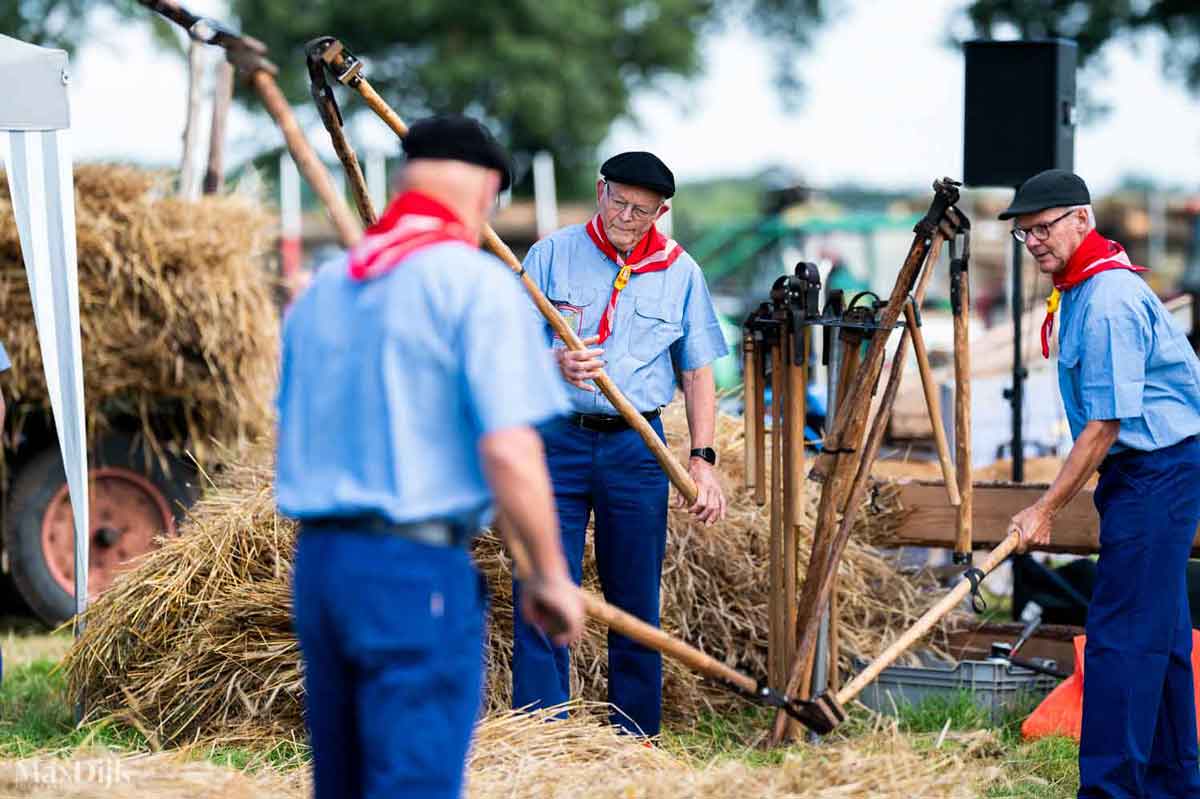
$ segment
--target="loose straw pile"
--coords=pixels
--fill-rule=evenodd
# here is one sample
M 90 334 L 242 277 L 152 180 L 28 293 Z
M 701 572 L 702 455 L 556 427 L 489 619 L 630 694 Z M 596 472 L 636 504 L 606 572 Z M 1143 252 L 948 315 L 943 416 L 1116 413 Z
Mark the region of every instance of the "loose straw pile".
M 270 442 L 246 452 L 193 509 L 180 537 L 167 543 L 126 574 L 89 610 L 86 634 L 64 661 L 69 685 L 85 694 L 93 716 L 116 716 L 134 723 L 163 743 L 206 741 L 245 743 L 297 734 L 301 727 L 302 683 L 297 644 L 291 629 L 289 572 L 294 542 L 294 525 L 274 514 Z M 740 424 L 723 416 L 718 423 L 718 446 L 730 501 L 729 518 L 711 529 L 692 523 L 684 510 L 672 510 L 663 589 L 663 627 L 753 675 L 765 675 L 767 614 L 767 517 L 742 487 Z M 854 655 L 871 657 L 937 598 L 865 545 L 852 541 L 840 566 L 841 661 Z M 475 552 L 494 596 L 489 655 L 488 706 L 493 713 L 509 705 L 511 639 L 510 570 L 494 536 L 479 540 Z M 666 660 L 665 711 L 670 723 L 686 724 L 707 709 L 724 709 L 743 701 Z M 605 632 L 591 623 L 584 641 L 573 651 L 573 678 L 582 699 L 603 700 L 606 696 Z M 861 516 L 856 540 L 897 522 L 901 512 L 886 490 L 880 490 Z M 671 445 L 684 446 L 683 410 L 672 407 L 665 416 Z M 801 537 L 804 562 L 811 542 L 811 510 Z M 816 507 L 816 486 L 810 486 L 810 506 Z M 595 580 L 589 560 L 587 581 Z

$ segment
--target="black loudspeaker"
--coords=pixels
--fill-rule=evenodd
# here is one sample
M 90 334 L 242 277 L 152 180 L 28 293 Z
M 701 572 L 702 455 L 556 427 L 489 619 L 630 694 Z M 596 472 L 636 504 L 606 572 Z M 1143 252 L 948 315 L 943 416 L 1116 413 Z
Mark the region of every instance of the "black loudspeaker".
M 1053 168 L 1073 170 L 1077 46 L 1072 40 L 1054 39 L 1022 41 L 965 41 L 964 181 L 969 186 L 1016 186 L 1042 170 Z

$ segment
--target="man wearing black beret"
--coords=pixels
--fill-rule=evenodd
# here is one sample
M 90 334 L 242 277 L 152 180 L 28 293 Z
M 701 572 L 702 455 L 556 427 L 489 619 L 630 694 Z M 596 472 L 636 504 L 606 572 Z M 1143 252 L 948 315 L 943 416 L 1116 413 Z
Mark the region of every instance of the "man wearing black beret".
M 659 585 L 665 548 L 669 483 L 657 460 L 592 382 L 602 368 L 662 438 L 660 409 L 673 399 L 677 384 L 682 388 L 691 438 L 690 472 L 700 492 L 690 510 L 698 521 L 709 524 L 723 517 L 726 503 L 714 469 L 715 387 L 710 363 L 728 351 L 700 266 L 674 241 L 655 228 L 675 190 L 674 176 L 662 161 L 649 152 L 625 152 L 604 161 L 596 187 L 598 211 L 587 224 L 565 228 L 535 244 L 523 264 L 528 273 L 591 350 L 568 352 L 544 325 L 566 384 L 572 413 L 543 429 L 564 546 L 574 581 L 581 581 L 585 531 L 593 513 L 596 565 L 607 600 L 650 624 L 659 624 Z M 661 719 L 661 655 L 622 636 L 609 632 L 609 701 L 617 708 L 612 721 L 634 734 L 657 735 Z M 569 699 L 568 651 L 517 618 L 514 638 L 513 707 L 556 705 Z
M 1043 356 L 1049 357 L 1055 311 L 1060 314 L 1058 375 L 1074 444 L 1061 472 L 1038 502 L 1013 517 L 1012 528 L 1020 532 L 1023 546 L 1049 543 L 1055 514 L 1069 502 L 1098 468 L 1101 476 L 1094 497 L 1100 516 L 1100 551 L 1097 580 L 1088 608 L 1080 752 L 1080 797 L 1200 797 L 1192 665 L 1192 630 L 1186 579 L 1188 558 L 1200 519 L 1200 363 L 1180 330 L 1119 243 L 1098 234 L 1085 181 L 1069 171 L 1053 169 L 1026 180 L 1000 219 L 1014 219 L 1013 236 L 1024 244 L 1053 283 L 1042 331 Z
M 325 267 L 292 307 L 284 326 L 280 383 L 276 492 L 279 512 L 299 521 L 293 580 L 295 624 L 305 670 L 305 719 L 312 743 L 315 799 L 459 799 L 468 745 L 481 700 L 485 597 L 467 548 L 476 532 L 489 521 L 494 501 L 531 555 L 533 573 L 522 610 L 529 624 L 553 630 L 558 644 L 578 640 L 584 612 L 563 557 L 542 446 L 534 426 L 566 410 L 561 383 L 519 285 L 504 264 L 478 250 L 479 236 L 510 173 L 504 151 L 478 122 L 457 115 L 416 121 L 402 144 L 407 157 L 400 181 L 401 191 L 348 257 Z

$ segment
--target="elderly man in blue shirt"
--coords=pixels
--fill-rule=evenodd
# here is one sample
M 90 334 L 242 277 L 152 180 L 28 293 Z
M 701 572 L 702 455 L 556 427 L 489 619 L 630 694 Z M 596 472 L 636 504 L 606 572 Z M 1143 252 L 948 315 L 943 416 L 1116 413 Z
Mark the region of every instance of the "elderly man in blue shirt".
M 1024 182 L 1001 219 L 1015 218 L 1013 235 L 1024 244 L 1054 284 L 1043 329 L 1043 353 L 1048 357 L 1054 314 L 1061 303 L 1058 365 L 1060 388 L 1075 443 L 1061 472 L 1039 501 L 1012 518 L 1024 545 L 1049 543 L 1055 514 L 1073 498 L 1097 468 L 1101 473 L 1094 501 L 1100 515 L 1100 552 L 1097 581 L 1087 614 L 1079 797 L 1200 797 L 1191 649 L 1192 633 L 1185 570 L 1200 518 L 1200 362 L 1156 295 L 1136 273 L 1145 269 L 1132 264 L 1121 245 L 1098 234 L 1086 185 L 1076 174 L 1050 169 Z
M 533 567 L 521 605 L 524 620 L 562 645 L 578 639 L 582 626 L 582 604 L 563 557 L 541 442 L 533 426 L 566 410 L 562 388 L 517 281 L 502 263 L 478 250 L 479 237 L 499 190 L 509 182 L 508 159 L 484 127 L 466 117 L 443 116 L 415 122 L 402 146 L 407 156 L 400 193 L 350 256 L 326 266 L 292 307 L 285 324 L 280 388 L 276 491 L 279 511 L 300 521 L 294 568 L 294 616 L 304 664 L 306 717 L 312 744 L 316 798 L 452 799 L 460 794 L 464 761 L 481 698 L 485 589 L 466 548 L 498 503 L 510 530 L 523 540 Z
M 598 212 L 588 223 L 565 228 L 535 244 L 524 261 L 525 270 L 590 348 L 579 353 L 566 350 L 547 324 L 543 327 L 568 387 L 571 414 L 542 428 L 564 544 L 573 580 L 580 583 L 586 527 L 594 513 L 594 550 L 601 586 L 607 600 L 650 624 L 659 624 L 659 586 L 666 541 L 669 480 L 637 434 L 591 381 L 603 370 L 662 437 L 660 409 L 673 399 L 677 384 L 682 388 L 691 438 L 690 472 L 700 493 L 690 510 L 700 522 L 711 523 L 725 516 L 725 499 L 714 470 L 715 386 L 710 364 L 728 351 L 700 266 L 674 241 L 660 233 L 655 226 L 675 191 L 674 176 L 662 161 L 648 152 L 625 152 L 603 163 L 597 187 Z M 612 721 L 633 734 L 656 735 L 661 725 L 661 655 L 623 636 L 609 632 L 609 701 L 615 706 Z M 569 653 L 519 619 L 515 623 L 513 666 L 513 707 L 545 707 L 569 699 Z

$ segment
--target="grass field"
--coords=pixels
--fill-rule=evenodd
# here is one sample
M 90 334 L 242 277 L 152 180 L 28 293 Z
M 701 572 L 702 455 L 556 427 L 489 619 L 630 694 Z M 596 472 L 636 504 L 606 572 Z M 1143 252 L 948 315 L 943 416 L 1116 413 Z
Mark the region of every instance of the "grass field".
M 53 667 L 69 642 L 69 632 L 43 636 L 11 629 L 0 635 L 5 659 L 5 674 L 0 689 L 0 760 L 10 761 L 33 758 L 77 758 L 97 750 L 122 755 L 155 752 L 157 743 L 132 727 L 119 724 L 93 724 L 77 729 L 73 723 L 73 708 Z M 1077 785 L 1076 748 L 1075 742 L 1059 738 L 1029 743 L 1020 740 L 1019 725 L 1026 712 L 1014 712 L 995 724 L 963 694 L 949 700 L 929 701 L 915 708 L 902 708 L 897 730 L 918 750 L 953 747 L 972 750 L 975 759 L 999 772 L 984 796 L 990 799 L 1063 799 L 1074 796 Z M 804 745 L 787 751 L 764 749 L 760 744 L 771 715 L 749 706 L 742 714 L 703 717 L 688 730 L 666 730 L 658 744 L 668 752 L 698 765 L 732 759 L 760 767 L 778 764 L 786 755 L 820 758 L 821 746 Z M 285 742 L 267 751 L 197 748 L 184 756 L 220 767 L 213 775 L 236 769 L 238 778 L 247 775 L 301 775 L 310 758 L 303 746 Z M 860 710 L 834 735 L 839 737 L 856 736 L 888 723 Z M 42 794 L 14 792 L 13 796 L 41 798 Z M 0 768 L 0 788 L 5 788 L 4 773 Z M 197 779 L 217 779 L 204 772 Z M 112 796 L 97 789 L 95 796 Z

